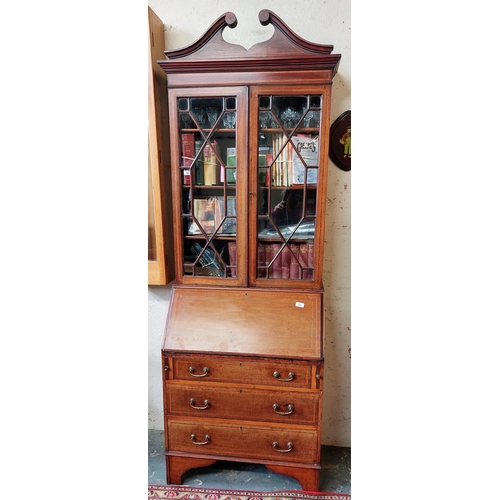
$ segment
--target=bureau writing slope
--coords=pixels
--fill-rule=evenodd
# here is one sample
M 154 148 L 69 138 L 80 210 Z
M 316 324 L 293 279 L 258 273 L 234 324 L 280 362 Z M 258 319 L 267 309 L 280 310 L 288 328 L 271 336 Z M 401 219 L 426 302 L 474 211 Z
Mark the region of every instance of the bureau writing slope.
M 171 151 L 175 275 L 162 345 L 164 408 L 165 452 L 168 484 L 181 484 L 184 471 L 223 460 L 262 463 L 271 470 L 297 479 L 304 490 L 318 491 L 319 483 L 323 379 L 324 323 L 322 277 L 331 87 L 341 56 L 332 54 L 333 46 L 315 44 L 300 38 L 273 12 L 264 9 L 258 14 L 261 24 L 275 27 L 271 38 L 248 49 L 224 41 L 223 29 L 237 25 L 235 14 L 228 12 L 217 19 L 201 38 L 186 48 L 164 52 L 168 58 L 157 62 L 167 72 Z

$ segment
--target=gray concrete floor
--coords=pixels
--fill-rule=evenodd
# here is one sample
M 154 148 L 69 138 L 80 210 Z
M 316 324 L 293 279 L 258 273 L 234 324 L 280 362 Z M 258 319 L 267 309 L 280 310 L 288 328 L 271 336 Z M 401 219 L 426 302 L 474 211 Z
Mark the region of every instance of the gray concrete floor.
M 209 488 L 236 489 L 254 491 L 274 491 L 302 489 L 299 483 L 294 479 L 269 471 L 265 466 L 255 464 L 218 461 L 213 466 L 190 470 L 183 475 L 181 484 Z M 320 492 L 336 492 L 351 493 L 351 452 L 350 448 L 322 446 L 321 455 L 322 468 L 320 474 Z M 163 438 L 163 431 L 153 430 L 148 431 L 148 484 L 166 484 L 165 460 L 163 454 L 164 447 Z

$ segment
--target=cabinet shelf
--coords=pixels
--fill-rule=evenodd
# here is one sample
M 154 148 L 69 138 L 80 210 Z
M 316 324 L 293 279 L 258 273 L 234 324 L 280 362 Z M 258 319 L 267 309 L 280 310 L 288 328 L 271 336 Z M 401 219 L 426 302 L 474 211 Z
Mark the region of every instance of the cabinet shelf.
M 212 236 L 211 234 L 207 235 L 213 239 L 211 240 L 230 241 L 235 241 L 236 237 L 236 234 L 228 234 L 222 235 L 216 234 L 218 235 Z M 187 240 L 202 240 L 204 239 L 204 235 L 188 235 L 184 238 Z
M 207 134 L 213 131 L 216 133 L 223 133 L 227 134 L 231 133 L 234 134 L 236 129 L 220 128 L 213 129 L 209 128 L 202 128 L 201 130 L 205 133 Z M 181 133 L 195 133 L 200 132 L 200 129 L 196 128 L 190 128 L 188 129 L 180 129 Z
M 270 186 L 258 184 L 259 189 L 270 189 L 274 191 L 280 191 L 284 189 L 291 190 L 300 191 L 304 189 L 304 185 L 302 184 L 280 185 L 276 185 Z M 306 187 L 307 190 L 314 190 L 318 187 L 317 186 L 316 184 L 307 184 Z
M 228 184 L 224 185 L 222 184 L 210 185 L 194 184 L 193 188 L 196 189 L 207 190 L 214 189 L 222 190 L 225 188 L 229 190 L 234 190 L 236 189 L 236 185 L 232 184 Z M 191 189 L 191 185 L 187 184 L 183 184 L 182 188 L 187 189 Z
M 320 129 L 316 128 L 298 128 L 294 131 L 297 133 L 305 134 L 303 133 L 312 134 L 318 134 Z M 280 128 L 260 128 L 261 133 L 262 132 L 269 133 L 283 133 L 282 129 Z M 295 128 L 285 127 L 284 128 L 288 134 L 289 133 L 292 132 Z

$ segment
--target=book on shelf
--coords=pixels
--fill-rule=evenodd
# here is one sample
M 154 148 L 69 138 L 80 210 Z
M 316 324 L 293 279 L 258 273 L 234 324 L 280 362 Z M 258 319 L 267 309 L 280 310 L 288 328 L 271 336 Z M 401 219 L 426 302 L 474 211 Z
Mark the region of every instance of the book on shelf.
M 228 184 L 236 184 L 236 147 L 231 147 L 226 149 L 226 169 L 221 164 L 221 182 L 224 182 L 225 177 Z
M 282 278 L 282 260 L 281 247 L 281 243 L 273 243 L 270 245 L 271 249 L 271 261 L 272 263 L 270 269 L 270 278 Z
M 216 149 L 218 152 L 219 146 L 216 140 L 211 143 L 206 144 L 203 152 L 204 158 L 204 185 L 217 185 L 219 181 L 219 171 L 220 163 L 217 158 Z
M 203 154 L 199 153 L 203 145 L 203 141 L 199 140 L 195 140 L 195 147 L 194 154 L 195 158 L 197 157 L 195 165 L 195 181 L 196 185 L 204 185 L 204 167 Z
M 267 278 L 271 277 L 271 272 L 270 265 L 272 258 L 272 244 L 268 243 L 264 244 L 264 249 L 265 265 L 268 271 L 268 273 Z
M 194 133 L 181 133 L 182 149 L 182 166 L 188 167 L 192 166 L 195 154 L 195 144 Z
M 282 250 L 281 261 L 281 277 L 284 279 L 290 279 L 290 275 L 291 253 L 290 247 L 286 244 Z
M 259 155 L 258 180 L 258 184 L 264 186 L 270 186 L 270 171 L 272 167 L 273 157 L 272 153 L 266 153 L 264 159 L 264 155 L 260 154 Z
M 236 242 L 228 242 L 228 249 L 229 257 L 231 272 L 231 276 L 236 278 L 237 276 L 237 259 Z
M 291 244 L 290 247 L 291 251 L 290 260 L 290 279 L 300 279 L 300 270 L 299 257 L 300 253 L 299 248 L 299 244 Z
M 213 234 L 216 227 L 216 210 L 217 200 L 213 196 L 208 198 L 197 198 L 193 199 L 193 218 L 188 228 L 188 234 L 193 235 L 202 234 L 202 230 L 208 234 Z
M 265 268 L 267 264 L 266 261 L 266 249 L 265 244 L 261 243 L 258 243 L 257 254 L 258 267 L 257 274 L 258 277 L 265 277 L 266 275 L 266 270 Z
M 194 133 L 181 133 L 182 149 L 182 161 L 181 163 L 183 167 L 190 167 L 192 166 L 195 154 L 195 146 Z M 191 169 L 185 168 L 182 169 L 183 175 L 183 184 L 190 184 L 191 180 Z
M 308 276 L 308 271 L 304 268 L 308 267 L 308 248 L 307 244 L 301 243 L 303 244 L 299 244 L 299 263 L 302 270 L 302 279 L 306 279 Z
M 195 235 L 202 234 L 202 230 L 207 234 L 213 234 L 214 232 L 226 234 L 236 234 L 236 196 L 226 196 L 227 207 L 223 198 L 216 197 L 198 198 L 193 198 L 193 217 L 189 225 L 188 230 L 188 235 Z
M 297 136 L 293 136 L 292 139 L 294 146 L 292 157 L 292 167 L 293 173 L 292 184 L 302 185 L 305 181 L 308 184 L 317 184 L 318 172 L 319 137 L 308 134 L 297 134 Z M 306 166 L 315 168 L 307 168 L 307 179 L 305 178 L 306 174 Z
M 308 267 L 313 268 L 314 268 L 314 240 L 308 240 L 306 244 L 308 250 L 307 255 L 308 253 Z M 314 275 L 314 273 L 313 269 L 308 269 L 305 273 L 305 278 L 308 279 L 313 279 Z

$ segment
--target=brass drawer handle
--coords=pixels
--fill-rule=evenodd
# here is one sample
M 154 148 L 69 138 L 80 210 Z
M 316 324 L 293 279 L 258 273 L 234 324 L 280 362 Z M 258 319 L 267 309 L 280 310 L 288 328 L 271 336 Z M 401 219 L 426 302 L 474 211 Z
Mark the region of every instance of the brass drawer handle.
M 209 374 L 210 370 L 208 367 L 204 367 L 203 369 L 203 373 L 201 374 L 196 374 L 196 369 L 194 366 L 190 366 L 188 369 L 189 373 L 194 377 L 205 377 Z
M 279 411 L 280 405 L 275 403 L 274 405 L 273 403 L 273 409 L 277 414 L 284 415 L 289 415 L 293 413 L 294 411 L 294 406 L 293 404 L 289 404 L 285 406 L 288 408 L 288 411 Z
M 279 449 L 279 445 L 278 442 L 274 441 L 272 444 L 273 448 L 278 452 L 283 453 L 287 453 L 292 451 L 293 449 L 293 444 L 292 442 L 288 442 L 287 445 L 287 449 Z
M 194 398 L 190 398 L 189 403 L 191 407 L 197 410 L 204 410 L 208 409 L 210 405 L 210 401 L 208 400 L 204 400 L 203 404 L 205 405 L 203 406 L 196 406 L 196 401 Z
M 196 440 L 196 436 L 195 434 L 191 434 L 190 438 L 193 443 L 197 445 L 207 445 L 210 441 L 211 439 L 209 435 L 205 435 L 204 439 L 206 440 L 204 441 L 198 441 Z
M 286 382 L 294 380 L 295 376 L 296 375 L 292 372 L 289 372 L 288 374 L 288 378 L 280 378 L 280 372 L 276 371 L 273 373 L 273 377 L 282 382 Z

